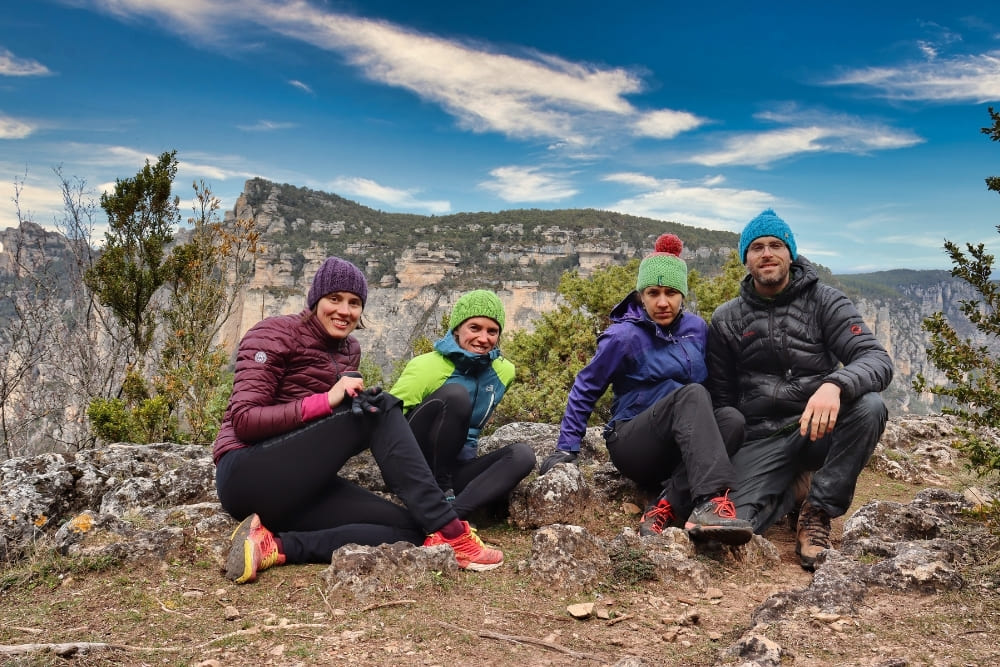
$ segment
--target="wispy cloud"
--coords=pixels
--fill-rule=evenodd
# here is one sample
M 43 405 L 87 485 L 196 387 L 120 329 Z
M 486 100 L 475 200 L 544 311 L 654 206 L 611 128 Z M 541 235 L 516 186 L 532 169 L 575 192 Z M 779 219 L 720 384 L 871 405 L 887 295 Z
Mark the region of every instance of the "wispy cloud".
M 329 185 L 331 191 L 343 195 L 361 198 L 365 200 L 380 202 L 398 208 L 410 210 L 416 209 L 425 210 L 433 214 L 439 214 L 448 213 L 451 209 L 450 202 L 439 200 L 422 200 L 417 197 L 418 190 L 403 190 L 382 185 L 372 180 L 359 177 L 342 177 L 335 179 Z
M 0 139 L 22 139 L 31 135 L 35 131 L 35 126 L 25 121 L 0 113 Z
M 670 138 L 703 122 L 689 113 L 666 109 L 638 111 L 625 97 L 642 91 L 644 84 L 637 73 L 626 68 L 568 61 L 556 56 L 524 49 L 516 53 L 505 53 L 482 45 L 421 33 L 387 22 L 334 13 L 304 2 L 273 2 L 261 0 L 228 0 L 173 2 L 162 0 L 99 0 L 98 6 L 118 16 L 149 15 L 187 38 L 206 42 L 221 31 L 222 23 L 237 20 L 253 22 L 258 27 L 342 55 L 369 80 L 410 91 L 422 99 L 439 105 L 465 129 L 474 132 L 496 132 L 513 138 L 555 141 L 571 147 L 589 146 L 626 129 L 644 136 Z
M 684 132 L 698 128 L 708 121 L 688 112 L 661 110 L 647 113 L 639 117 L 634 124 L 634 134 L 663 139 L 670 139 Z
M 298 89 L 311 95 L 315 94 L 310 86 L 301 81 L 293 79 L 288 81 L 289 84 Z
M 249 132 L 268 132 L 293 128 L 297 126 L 294 122 L 279 122 L 262 119 L 251 125 L 237 125 L 238 129 Z
M 780 205 L 778 198 L 768 192 L 725 187 L 723 178 L 715 176 L 697 181 L 684 181 L 676 179 L 659 179 L 635 172 L 622 172 L 606 175 L 603 180 L 627 185 L 644 192 L 632 197 L 625 198 L 611 204 L 607 208 L 639 216 L 672 221 L 688 225 L 714 229 L 738 232 L 748 220 L 765 208 Z
M 478 187 L 491 192 L 506 202 L 548 202 L 564 200 L 577 194 L 578 190 L 560 176 L 542 172 L 538 167 L 504 166 L 489 171 L 494 180 L 480 182 Z
M 784 109 L 757 114 L 758 120 L 787 126 L 781 128 L 759 132 L 729 134 L 723 139 L 719 148 L 692 155 L 684 161 L 709 166 L 747 165 L 765 167 L 775 162 L 808 153 L 835 153 L 868 154 L 874 151 L 904 148 L 919 144 L 925 141 L 911 132 L 892 128 L 878 123 L 853 117 L 804 111 L 791 106 Z
M 827 85 L 843 86 L 852 85 L 874 89 L 878 96 L 893 100 L 911 101 L 962 102 L 982 103 L 1000 100 L 1000 49 L 980 54 L 969 54 L 943 58 L 934 44 L 922 42 L 917 46 L 926 59 L 893 67 L 871 67 L 851 70 L 825 81 Z
M 45 66 L 37 61 L 30 59 L 20 58 L 16 56 L 9 50 L 4 48 L 0 48 L 0 75 L 9 76 L 45 76 L 53 73 Z

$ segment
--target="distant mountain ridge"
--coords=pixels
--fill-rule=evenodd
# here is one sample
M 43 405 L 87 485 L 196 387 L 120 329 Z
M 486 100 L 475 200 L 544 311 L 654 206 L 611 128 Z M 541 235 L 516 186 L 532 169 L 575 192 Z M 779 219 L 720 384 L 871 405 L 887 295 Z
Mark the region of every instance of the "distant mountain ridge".
M 507 331 L 531 327 L 536 319 L 557 305 L 556 287 L 564 270 L 577 269 L 584 277 L 602 265 L 622 263 L 650 252 L 656 237 L 665 232 L 676 232 L 685 242 L 684 257 L 690 268 L 712 276 L 738 244 L 737 234 L 591 209 L 527 209 L 432 216 L 380 212 L 333 194 L 251 178 L 231 211 L 226 212 L 226 220 L 254 218 L 265 250 L 254 262 L 253 275 L 219 341 L 232 351 L 247 329 L 266 316 L 300 311 L 314 273 L 325 258 L 335 254 L 355 262 L 369 277 L 370 293 L 363 319 L 368 327 L 357 332 L 365 352 L 389 374 L 394 362 L 408 358 L 414 340 L 421 335 L 436 336 L 441 320 L 461 293 L 474 287 L 497 290 L 507 309 Z M 942 310 L 961 335 L 987 345 L 959 311 L 959 300 L 977 298 L 973 289 L 946 271 L 901 270 L 834 276 L 819 266 L 822 277 L 847 291 L 896 364 L 896 378 L 884 394 L 894 414 L 937 412 L 931 396 L 918 396 L 910 385 L 917 372 L 934 381 L 944 382 L 943 376 L 926 360 L 927 335 L 920 329 L 923 318 Z M 46 253 L 60 254 L 65 238 L 26 222 L 25 233 L 42 234 Z M 0 285 L 13 267 L 6 241 L 15 230 L 0 230 Z

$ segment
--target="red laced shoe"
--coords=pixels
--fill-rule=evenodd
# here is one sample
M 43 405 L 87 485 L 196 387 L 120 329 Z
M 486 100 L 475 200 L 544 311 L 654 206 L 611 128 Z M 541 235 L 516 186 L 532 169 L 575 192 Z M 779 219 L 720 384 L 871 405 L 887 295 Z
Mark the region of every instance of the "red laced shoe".
M 640 536 L 646 536 L 662 534 L 663 529 L 676 519 L 675 515 L 669 502 L 665 498 L 660 498 L 656 505 L 650 506 L 640 519 L 639 528 L 639 532 Z
M 753 532 L 752 526 L 748 521 L 737 518 L 735 505 L 728 497 L 729 490 L 722 495 L 706 501 L 695 508 L 685 523 L 685 529 L 693 539 L 711 539 L 728 544 L 739 545 L 744 544 L 752 538 Z
M 494 569 L 502 565 L 504 558 L 502 551 L 487 547 L 478 536 L 475 529 L 470 526 L 467 521 L 461 521 L 466 531 L 461 535 L 452 539 L 446 538 L 438 531 L 428 536 L 423 546 L 433 546 L 445 544 L 452 548 L 459 567 L 474 571 L 486 571 Z
M 226 577 L 238 584 L 253 582 L 259 572 L 270 567 L 285 564 L 285 555 L 279 551 L 274 535 L 262 525 L 258 514 L 251 514 L 238 525 L 231 537 L 231 545 L 226 564 Z

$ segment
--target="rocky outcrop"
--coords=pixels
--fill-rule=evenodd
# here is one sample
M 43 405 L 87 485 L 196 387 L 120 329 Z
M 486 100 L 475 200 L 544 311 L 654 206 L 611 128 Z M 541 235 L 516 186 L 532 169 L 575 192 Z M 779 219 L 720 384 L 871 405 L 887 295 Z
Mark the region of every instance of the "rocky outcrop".
M 0 464 L 0 559 L 14 562 L 40 550 L 52 550 L 69 557 L 126 560 L 165 560 L 191 549 L 222 564 L 234 521 L 222 511 L 215 495 L 210 451 L 201 447 L 162 443 L 150 445 L 116 444 L 100 450 L 12 459 Z M 588 596 L 610 582 L 631 585 L 657 581 L 690 592 L 690 599 L 716 600 L 723 592 L 712 588 L 716 566 L 742 572 L 775 570 L 781 564 L 777 548 L 768 539 L 756 535 L 748 545 L 733 547 L 692 542 L 685 531 L 671 527 L 658 536 L 639 537 L 634 528 L 639 508 L 648 500 L 632 484 L 613 472 L 595 429 L 590 432 L 577 465 L 559 465 L 543 478 L 527 478 L 511 497 L 509 522 L 532 532 L 530 555 L 504 565 L 527 573 L 532 580 L 568 598 Z M 813 578 L 806 588 L 778 588 L 751 614 L 744 633 L 719 651 L 720 665 L 780 665 L 791 656 L 782 646 L 782 638 L 810 627 L 843 628 L 854 623 L 876 588 L 898 595 L 930 596 L 966 586 L 962 571 L 971 551 L 962 540 L 971 528 L 959 525 L 972 504 L 961 495 L 932 485 L 936 475 L 927 475 L 931 485 L 906 504 L 873 499 L 847 519 L 837 548 L 822 552 Z M 324 599 L 375 608 L 434 592 L 444 579 L 460 576 L 456 561 L 447 546 L 428 548 L 398 543 L 374 546 L 345 545 L 331 554 L 331 564 L 320 574 Z M 951 421 L 940 417 L 893 418 L 871 465 L 882 465 L 882 459 L 907 463 L 951 438 Z M 529 441 L 539 458 L 550 452 L 557 436 L 555 426 L 511 423 L 481 442 L 485 451 L 513 441 Z M 370 456 L 357 456 L 344 474 L 377 492 L 389 495 Z M 621 521 L 621 528 L 609 535 L 596 535 L 579 520 L 598 511 Z M 675 635 L 698 617 L 664 617 L 664 638 Z M 908 464 L 899 468 L 881 467 L 889 476 L 898 470 L 912 481 L 922 467 Z M 951 459 L 938 457 L 937 467 L 956 465 Z

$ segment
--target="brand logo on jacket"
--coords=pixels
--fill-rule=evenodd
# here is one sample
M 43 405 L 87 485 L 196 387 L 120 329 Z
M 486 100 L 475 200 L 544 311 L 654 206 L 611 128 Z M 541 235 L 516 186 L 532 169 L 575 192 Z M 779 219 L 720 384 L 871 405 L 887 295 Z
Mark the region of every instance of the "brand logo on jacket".
M 263 364 L 267 361 L 267 355 L 264 351 L 259 351 L 255 353 L 254 358 L 255 362 Z

